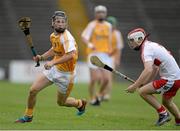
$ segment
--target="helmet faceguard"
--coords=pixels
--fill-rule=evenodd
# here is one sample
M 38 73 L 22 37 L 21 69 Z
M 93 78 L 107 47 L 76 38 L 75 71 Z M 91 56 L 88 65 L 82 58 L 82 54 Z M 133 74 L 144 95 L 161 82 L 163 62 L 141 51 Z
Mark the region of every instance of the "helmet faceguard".
M 146 39 L 149 35 L 146 35 L 145 31 L 143 30 L 145 29 L 140 28 L 136 28 L 138 29 L 135 29 L 129 32 L 127 37 L 128 41 L 128 46 L 129 44 L 130 48 L 137 50 L 139 50 L 141 45 L 143 44 Z
M 55 28 L 55 20 L 61 18 L 59 19 L 64 19 L 66 22 L 67 25 L 67 17 L 65 13 L 66 12 L 60 11 L 55 11 L 52 17 L 52 27 L 55 31 L 59 33 L 63 33 L 65 31 L 66 27 L 64 28 L 59 27 L 61 28 Z

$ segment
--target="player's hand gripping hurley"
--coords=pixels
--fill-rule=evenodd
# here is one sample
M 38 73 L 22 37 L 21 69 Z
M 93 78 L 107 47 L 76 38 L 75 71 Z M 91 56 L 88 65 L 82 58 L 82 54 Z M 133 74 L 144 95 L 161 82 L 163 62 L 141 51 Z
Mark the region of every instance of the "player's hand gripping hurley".
M 28 17 L 24 17 L 20 18 L 20 20 L 18 22 L 18 24 L 20 28 L 24 33 L 25 34 L 28 45 L 31 49 L 33 56 L 35 57 L 37 54 L 34 48 L 31 35 L 30 33 L 31 19 Z M 40 65 L 39 61 L 38 59 L 36 66 L 35 67 L 41 66 Z
M 105 69 L 115 74 L 116 74 L 121 77 L 133 83 L 136 82 L 134 80 L 130 78 L 116 70 L 105 64 L 96 56 L 91 56 L 90 60 L 92 64 Z

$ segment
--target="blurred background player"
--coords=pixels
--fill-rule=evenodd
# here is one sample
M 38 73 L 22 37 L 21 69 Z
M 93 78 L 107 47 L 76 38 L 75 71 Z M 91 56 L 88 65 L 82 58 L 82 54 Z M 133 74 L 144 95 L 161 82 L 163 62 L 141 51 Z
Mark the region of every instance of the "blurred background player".
M 157 43 L 147 40 L 147 36 L 148 36 L 142 28 L 138 28 L 133 30 L 128 34 L 128 43 L 130 47 L 131 48 L 137 51 L 141 51 L 141 57 L 144 64 L 144 69 L 139 77 L 134 84 L 130 85 L 126 90 L 127 92 L 132 93 L 137 89 L 141 97 L 156 110 L 159 115 L 159 118 L 156 123 L 156 126 L 159 126 L 171 120 L 170 116 L 166 109 L 166 108 L 174 115 L 175 119 L 176 125 L 180 126 L 180 112 L 178 108 L 174 102 L 173 101 L 173 97 L 175 96 L 177 92 L 180 87 L 180 70 L 178 65 L 174 58 L 167 49 Z M 153 94 L 157 94 L 155 93 L 161 93 L 162 95 L 162 103 L 164 104 L 160 104 Z M 159 80 L 154 80 L 158 72 L 161 77 Z
M 112 28 L 111 24 L 106 21 L 107 12 L 107 8 L 105 6 L 99 5 L 94 8 L 95 18 L 95 20 L 91 21 L 85 29 L 82 34 L 82 38 L 83 42 L 87 45 L 88 63 L 88 64 L 90 71 L 90 79 L 89 88 L 90 100 L 90 104 L 94 105 L 98 105 L 100 104 L 98 98 L 101 98 L 104 94 L 105 88 L 108 88 L 109 84 L 110 76 L 110 72 L 107 71 L 99 68 L 91 64 L 90 59 L 91 56 L 94 55 L 98 56 L 103 62 L 111 66 L 112 66 L 112 60 L 110 56 L 111 55 L 112 47 L 111 42 Z M 96 94 L 95 91 L 95 84 L 97 83 L 101 85 L 100 91 Z
M 48 51 L 41 55 L 37 55 L 34 59 L 35 61 L 40 60 L 40 61 L 45 60 L 46 60 L 50 57 L 54 57 L 52 60 L 47 62 L 44 66 L 45 70 L 34 82 L 30 88 L 27 104 L 27 108 L 23 117 L 20 118 L 15 122 L 20 123 L 31 122 L 33 117 L 33 112 L 35 105 L 36 101 L 36 97 L 37 95 L 41 90 L 54 83 L 58 88 L 57 95 L 57 102 L 59 106 L 61 106 L 74 107 L 78 109 L 78 113 L 76 114 L 80 115 L 83 114 L 85 110 L 86 102 L 85 100 L 77 99 L 70 97 L 69 96 L 70 93 L 73 87 L 75 74 L 75 71 L 74 71 L 78 55 L 77 45 L 73 37 L 67 29 L 67 18 L 65 13 L 61 11 L 56 11 L 53 16 L 52 19 L 52 26 L 54 30 L 54 32 L 50 35 L 50 39 L 52 46 Z
M 112 16 L 109 16 L 107 19 L 108 22 L 111 23 L 112 27 L 112 57 L 113 67 L 115 68 L 120 66 L 121 60 L 121 56 L 122 50 L 124 46 L 122 34 L 121 33 L 119 29 L 118 31 L 117 25 L 118 27 L 118 22 L 116 18 Z M 108 89 L 106 89 L 106 93 L 102 98 L 102 100 L 109 100 L 110 98 L 112 87 L 112 74 L 108 74 L 110 75 L 109 79 L 110 77 L 109 84 Z

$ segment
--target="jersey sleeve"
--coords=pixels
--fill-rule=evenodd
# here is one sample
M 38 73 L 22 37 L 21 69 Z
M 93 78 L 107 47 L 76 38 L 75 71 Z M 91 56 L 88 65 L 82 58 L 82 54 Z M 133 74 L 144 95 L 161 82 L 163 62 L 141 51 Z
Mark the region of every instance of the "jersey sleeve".
M 49 35 L 49 40 L 52 45 L 52 43 L 53 33 L 51 33 L 50 37 Z
M 82 33 L 82 37 L 83 37 L 87 40 L 89 41 L 91 37 L 93 30 L 95 26 L 95 22 L 90 22 L 92 23 L 89 23 Z
M 143 56 L 143 62 L 152 61 L 154 60 L 153 55 L 154 54 L 153 50 L 151 46 L 146 46 L 145 48 L 144 46 L 143 54 L 142 58 Z
M 65 52 L 66 53 L 70 52 L 74 50 L 76 50 L 76 44 L 75 40 L 71 34 L 69 33 L 71 32 L 65 32 L 65 33 L 62 38 L 61 41 L 62 41 Z
M 116 32 L 117 44 L 117 48 L 121 50 L 122 49 L 124 48 L 123 40 L 122 35 L 120 31 L 118 31 Z

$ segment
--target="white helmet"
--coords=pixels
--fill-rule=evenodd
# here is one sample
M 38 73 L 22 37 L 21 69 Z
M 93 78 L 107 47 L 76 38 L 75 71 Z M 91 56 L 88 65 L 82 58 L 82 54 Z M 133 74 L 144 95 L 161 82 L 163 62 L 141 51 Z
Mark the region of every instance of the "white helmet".
M 136 50 L 137 48 L 138 50 L 141 44 L 142 45 L 146 39 L 149 35 L 146 35 L 145 31 L 143 31 L 145 30 L 141 28 L 137 28 L 133 30 L 128 33 L 127 40 L 128 38 L 128 43 L 130 47 L 131 48 Z M 134 45 L 139 45 L 139 46 L 134 47 L 136 46 Z
M 143 41 L 146 36 L 146 34 L 144 30 L 145 29 L 140 28 L 136 28 L 138 29 L 135 29 L 131 31 L 128 33 L 128 38 L 127 36 L 128 40 L 134 40 L 132 41 L 137 42 L 142 39 Z
M 94 10 L 95 13 L 100 12 L 105 12 L 106 13 L 107 12 L 107 8 L 106 7 L 102 5 L 99 5 L 95 7 Z

